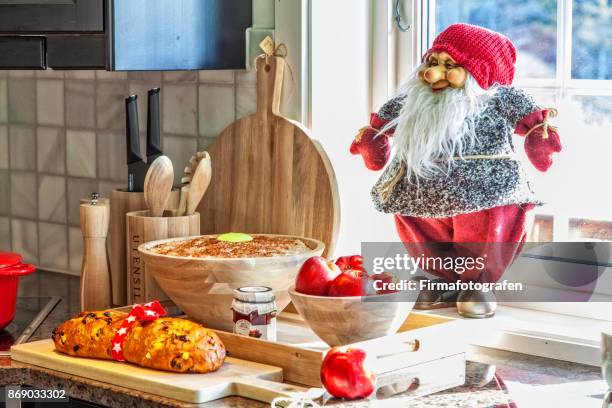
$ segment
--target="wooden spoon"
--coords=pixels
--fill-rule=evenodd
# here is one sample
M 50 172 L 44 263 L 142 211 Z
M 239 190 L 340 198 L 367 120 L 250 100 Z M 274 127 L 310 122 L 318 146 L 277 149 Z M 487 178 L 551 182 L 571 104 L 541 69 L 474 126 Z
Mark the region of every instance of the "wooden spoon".
M 189 186 L 189 190 L 187 200 L 187 208 L 186 215 L 190 215 L 194 213 L 209 185 L 211 180 L 212 173 L 211 158 L 207 152 L 197 152 L 197 158 L 198 162 L 196 166 L 192 171 L 191 180 Z
M 171 193 L 174 176 L 173 166 L 171 160 L 166 156 L 159 156 L 151 164 L 147 172 L 144 183 L 144 198 L 152 216 L 157 217 L 163 216 L 163 213 Z

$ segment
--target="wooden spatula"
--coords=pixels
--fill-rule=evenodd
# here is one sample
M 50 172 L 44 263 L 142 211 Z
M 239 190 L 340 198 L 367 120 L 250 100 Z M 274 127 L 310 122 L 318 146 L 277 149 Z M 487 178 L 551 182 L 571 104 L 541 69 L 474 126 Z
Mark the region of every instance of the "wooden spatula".
M 174 176 L 173 166 L 171 160 L 166 156 L 159 156 L 150 166 L 147 172 L 144 183 L 144 195 L 146 204 L 150 211 L 151 216 L 158 217 L 162 216 L 171 193 Z
M 206 152 L 198 152 L 197 158 L 198 162 L 196 166 L 193 170 L 189 187 L 189 192 L 187 200 L 187 206 L 186 215 L 190 215 L 194 213 L 206 191 L 210 183 L 212 174 L 211 160 L 209 154 Z
M 178 212 L 181 215 L 189 215 L 193 214 L 207 189 L 211 179 L 212 171 L 210 155 L 205 151 L 201 152 L 197 152 L 196 155 L 191 157 L 188 165 L 184 170 L 184 175 L 181 180 L 182 183 L 180 201 Z

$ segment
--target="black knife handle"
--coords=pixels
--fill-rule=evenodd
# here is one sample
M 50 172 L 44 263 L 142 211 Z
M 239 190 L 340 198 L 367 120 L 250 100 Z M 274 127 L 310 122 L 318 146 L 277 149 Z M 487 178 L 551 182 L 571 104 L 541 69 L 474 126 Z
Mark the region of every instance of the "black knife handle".
M 143 160 L 140 156 L 140 142 L 137 103 L 137 95 L 131 95 L 125 99 L 126 117 L 126 136 L 127 158 L 127 164 Z
M 162 154 L 161 142 L 160 119 L 160 88 L 152 88 L 148 92 L 147 141 L 146 151 L 147 157 L 149 163 L 157 157 Z

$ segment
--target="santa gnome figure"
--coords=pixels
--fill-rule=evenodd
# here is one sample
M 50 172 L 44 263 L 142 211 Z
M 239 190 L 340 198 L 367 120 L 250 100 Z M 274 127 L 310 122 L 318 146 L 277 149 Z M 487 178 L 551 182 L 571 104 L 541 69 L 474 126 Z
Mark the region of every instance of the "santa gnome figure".
M 382 170 L 388 163 L 393 145 L 395 155 L 372 190 L 372 199 L 378 211 L 394 214 L 397 232 L 407 247 L 421 243 L 482 243 L 496 260 L 495 266 L 480 270 L 474 269 L 460 275 L 452 270 L 433 269 L 427 271 L 447 281 L 463 280 L 496 282 L 518 253 L 526 237 L 525 224 L 527 212 L 542 203 L 536 198 L 521 164 L 514 156 L 512 137 L 515 133 L 524 137 L 524 147 L 528 158 L 537 169 L 544 172 L 551 166 L 553 153 L 561 152 L 561 145 L 557 130 L 547 122 L 557 114 L 555 110 L 538 107 L 523 90 L 511 86 L 515 71 L 516 49 L 508 38 L 494 31 L 468 24 L 453 24 L 440 33 L 422 59 L 422 63 L 411 77 L 379 111 L 371 115 L 370 125 L 361 129 L 350 148 L 351 153 L 361 155 L 368 170 Z M 496 306 L 494 297 L 483 299 L 482 294 L 460 293 L 456 300 L 459 313 L 469 317 L 487 317 L 493 315 Z M 420 292 L 419 303 L 433 306 L 441 300 L 438 293 Z M 507 247 L 498 243 L 509 243 L 515 249 L 508 254 Z

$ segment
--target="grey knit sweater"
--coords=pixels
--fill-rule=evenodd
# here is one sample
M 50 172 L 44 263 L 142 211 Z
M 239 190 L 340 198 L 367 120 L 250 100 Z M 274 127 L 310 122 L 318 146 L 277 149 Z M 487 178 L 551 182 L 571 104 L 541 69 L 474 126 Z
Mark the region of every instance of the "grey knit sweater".
M 409 180 L 405 177 L 397 183 L 386 201 L 381 198 L 379 187 L 396 174 L 400 164 L 400 160 L 396 154 L 372 190 L 373 201 L 378 211 L 418 217 L 439 218 L 478 211 L 504 205 L 532 203 L 538 205 L 542 204 L 536 198 L 520 162 L 512 159 L 453 160 L 449 171 L 440 172 L 432 177 Z M 516 125 L 526 116 L 539 109 L 532 99 L 520 89 L 508 86 L 500 86 L 475 121 L 475 130 L 478 140 L 473 147 L 463 152 L 463 156 L 474 155 L 510 155 L 515 150 L 511 139 Z M 377 115 L 386 120 L 393 120 L 399 113 L 404 101 L 400 99 L 392 99 L 381 108 Z

